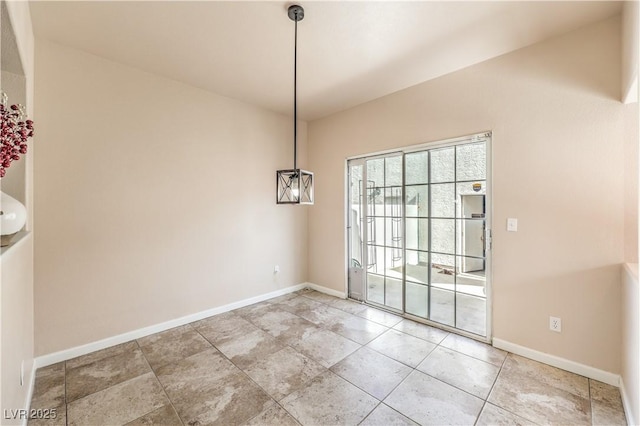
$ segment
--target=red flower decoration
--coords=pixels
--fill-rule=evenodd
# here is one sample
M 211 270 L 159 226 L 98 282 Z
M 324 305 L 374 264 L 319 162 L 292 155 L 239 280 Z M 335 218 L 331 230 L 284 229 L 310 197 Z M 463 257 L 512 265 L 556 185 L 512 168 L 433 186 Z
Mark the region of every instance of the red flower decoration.
M 1 118 L 0 133 L 0 178 L 4 177 L 6 173 L 6 169 L 10 166 L 12 161 L 16 161 L 20 159 L 20 154 L 27 154 L 27 139 L 33 136 L 33 120 L 25 120 L 25 111 L 23 106 L 18 104 L 7 106 L 7 95 L 1 92 L 0 99 L 0 114 Z

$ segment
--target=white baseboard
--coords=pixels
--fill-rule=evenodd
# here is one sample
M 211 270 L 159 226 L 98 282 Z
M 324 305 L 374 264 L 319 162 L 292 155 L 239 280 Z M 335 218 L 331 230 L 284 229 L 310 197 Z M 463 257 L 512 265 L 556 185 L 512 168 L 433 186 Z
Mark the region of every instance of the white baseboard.
M 316 284 L 308 282 L 304 284 L 306 285 L 306 287 L 310 288 L 319 292 L 327 294 L 333 296 L 345 299 L 347 297 L 345 292 L 342 292 L 332 289 Z
M 624 381 L 621 377 L 620 382 L 620 391 L 624 410 L 628 426 L 629 425 L 638 425 L 640 420 L 640 419 L 635 419 L 633 415 L 632 409 L 632 405 L 627 392 L 624 383 Z
M 296 285 L 232 303 L 161 323 L 124 333 L 94 342 L 38 357 L 34 361 L 35 366 L 34 369 L 43 367 L 113 346 L 163 331 L 219 314 L 254 304 L 266 300 L 293 292 L 311 286 L 308 282 Z
M 612 373 L 560 357 L 539 351 L 497 338 L 493 338 L 493 346 L 500 349 L 534 360 L 571 372 L 608 384 L 618 387 L 620 383 L 620 375 Z

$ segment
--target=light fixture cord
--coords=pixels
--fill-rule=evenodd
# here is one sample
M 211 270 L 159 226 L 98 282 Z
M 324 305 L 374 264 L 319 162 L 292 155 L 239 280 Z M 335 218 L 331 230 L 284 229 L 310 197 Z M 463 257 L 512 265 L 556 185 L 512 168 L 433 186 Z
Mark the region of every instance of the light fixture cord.
M 297 29 L 298 17 L 298 13 L 296 10 L 295 15 L 294 46 L 294 169 L 297 170 Z

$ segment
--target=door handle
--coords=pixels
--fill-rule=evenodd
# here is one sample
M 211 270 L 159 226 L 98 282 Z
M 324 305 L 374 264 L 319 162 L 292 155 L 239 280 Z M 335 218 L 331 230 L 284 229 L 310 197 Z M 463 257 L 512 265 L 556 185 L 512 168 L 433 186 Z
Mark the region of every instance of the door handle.
M 492 246 L 492 234 L 491 229 L 485 229 L 484 233 L 483 238 L 485 245 L 485 252 L 491 250 Z

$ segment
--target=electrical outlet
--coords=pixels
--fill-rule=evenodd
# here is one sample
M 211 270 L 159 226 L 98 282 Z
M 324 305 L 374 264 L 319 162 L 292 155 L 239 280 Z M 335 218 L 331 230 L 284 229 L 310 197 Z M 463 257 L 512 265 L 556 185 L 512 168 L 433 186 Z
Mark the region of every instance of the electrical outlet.
M 552 331 L 560 333 L 561 331 L 561 318 L 551 316 L 549 319 L 549 329 Z

